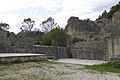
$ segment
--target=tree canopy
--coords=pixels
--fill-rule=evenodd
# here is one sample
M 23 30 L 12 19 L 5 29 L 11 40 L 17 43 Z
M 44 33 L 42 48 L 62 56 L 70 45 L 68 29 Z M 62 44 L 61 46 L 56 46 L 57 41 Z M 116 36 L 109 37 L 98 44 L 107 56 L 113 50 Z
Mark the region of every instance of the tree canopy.
M 27 18 L 26 20 L 25 18 L 22 24 L 22 27 L 20 29 L 23 31 L 32 31 L 32 30 L 34 26 L 35 21 L 33 20 L 30 19 L 32 18 Z
M 43 32 L 47 33 L 57 26 L 57 22 L 56 24 L 54 18 L 49 17 L 49 18 L 41 23 L 40 26 L 41 27 Z
M 66 40 L 67 36 L 64 29 L 59 27 L 57 27 L 55 28 L 48 33 L 43 35 L 39 37 L 38 38 L 40 46 L 41 45 L 43 45 L 52 46 L 50 45 L 55 46 L 66 46 Z
M 9 24 L 5 23 L 0 23 L 0 29 L 3 30 L 7 31 L 10 27 L 9 28 Z
M 120 9 L 120 2 L 114 6 L 113 5 L 108 13 L 107 13 L 106 9 L 102 14 L 103 15 L 99 15 L 99 17 L 95 20 L 98 20 L 104 18 L 111 18 L 115 12 L 119 11 Z

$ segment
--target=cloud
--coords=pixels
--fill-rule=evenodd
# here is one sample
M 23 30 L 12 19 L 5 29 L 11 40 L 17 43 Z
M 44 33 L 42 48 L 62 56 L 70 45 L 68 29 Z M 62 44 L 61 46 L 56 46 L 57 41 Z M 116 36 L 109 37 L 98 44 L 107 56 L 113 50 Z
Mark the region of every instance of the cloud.
M 98 5 L 92 9 L 95 11 L 101 11 L 106 10 L 110 10 L 111 6 L 112 6 L 119 2 L 118 0 L 112 0 L 108 1 L 107 2 L 105 1 L 106 2 L 103 1 L 98 3 L 101 5 Z M 102 3 L 104 2 L 104 4 Z
M 55 20 L 61 27 L 65 27 L 67 23 L 67 20 L 72 16 L 76 16 L 80 18 L 81 19 L 92 18 L 90 19 L 95 20 L 98 16 L 100 14 L 106 9 L 107 10 L 109 10 L 110 7 L 118 3 L 120 1 L 116 0 L 0 0 L 1 1 L 0 6 L 0 21 L 3 22 L 9 23 L 11 27 L 10 31 L 12 31 L 16 32 L 16 33 L 20 31 L 21 24 L 24 18 L 30 18 L 36 21 L 36 25 L 35 26 L 40 28 L 39 25 L 41 22 L 49 17 L 51 17 L 55 18 Z
M 80 18 L 80 19 L 84 19 L 89 18 L 93 20 L 95 20 L 103 11 L 104 10 L 106 9 L 109 10 L 111 6 L 112 6 L 118 3 L 120 1 L 116 0 L 64 0 L 61 4 L 61 5 L 63 9 L 64 10 L 60 11 L 62 12 L 56 15 L 53 15 L 58 23 L 63 27 L 65 27 L 67 23 L 67 19 L 68 21 L 69 17 L 74 16 L 76 16 Z

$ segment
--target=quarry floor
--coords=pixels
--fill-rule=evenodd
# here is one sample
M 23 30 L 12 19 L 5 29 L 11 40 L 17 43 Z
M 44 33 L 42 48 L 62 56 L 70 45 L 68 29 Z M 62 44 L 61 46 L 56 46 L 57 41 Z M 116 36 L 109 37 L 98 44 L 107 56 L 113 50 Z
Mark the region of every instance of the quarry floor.
M 64 60 L 63 59 L 61 60 L 62 59 L 52 62 L 54 61 L 44 61 L 34 62 L 30 62 L 14 64 L 0 64 L 0 80 L 120 80 L 120 77 L 117 75 L 120 75 L 120 74 L 111 73 L 107 72 L 100 72 L 92 70 L 85 69 L 85 67 L 83 65 L 72 63 L 72 64 L 67 62 L 67 63 L 58 63 Z M 72 62 L 71 59 L 67 59 L 67 61 Z M 77 59 L 73 59 L 74 63 L 75 62 L 74 60 L 78 61 Z M 65 58 L 64 61 L 65 62 Z
M 86 59 L 73 59 L 73 58 L 68 58 L 68 59 L 59 59 L 59 60 L 52 60 L 52 61 L 54 61 L 54 62 L 71 63 L 71 64 L 82 64 L 82 65 L 97 65 L 97 64 L 107 63 L 108 61 L 102 61 L 102 60 L 86 60 Z M 51 60 L 50 60 L 51 61 Z

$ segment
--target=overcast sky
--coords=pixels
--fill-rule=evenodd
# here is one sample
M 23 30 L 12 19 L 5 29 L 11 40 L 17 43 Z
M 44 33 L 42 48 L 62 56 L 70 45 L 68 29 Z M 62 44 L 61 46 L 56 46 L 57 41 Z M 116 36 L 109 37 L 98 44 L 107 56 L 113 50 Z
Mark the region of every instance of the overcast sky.
M 71 16 L 75 16 L 81 18 L 79 19 L 84 19 L 89 18 L 93 20 L 95 20 L 98 16 L 100 14 L 105 10 L 109 11 L 110 7 L 118 3 L 120 0 L 0 0 L 0 22 L 4 22 L 9 24 L 11 28 L 10 31 L 12 31 L 16 33 L 20 31 L 21 24 L 23 20 L 27 18 L 31 18 L 31 19 L 36 21 L 35 27 L 40 28 L 39 25 L 40 23 L 49 17 L 53 17 L 55 20 L 60 26 L 61 27 L 65 27 L 67 23 L 67 21 Z

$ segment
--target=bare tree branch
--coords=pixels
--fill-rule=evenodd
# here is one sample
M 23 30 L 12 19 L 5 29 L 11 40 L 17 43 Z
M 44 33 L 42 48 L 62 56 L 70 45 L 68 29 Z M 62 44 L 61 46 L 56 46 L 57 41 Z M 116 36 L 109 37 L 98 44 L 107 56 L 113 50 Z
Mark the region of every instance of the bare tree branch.
M 22 22 L 22 27 L 20 29 L 23 31 L 32 31 L 32 30 L 34 26 L 35 21 L 34 21 L 29 18 L 28 19 L 24 19 L 23 24 Z
M 57 26 L 57 23 L 55 23 L 54 19 L 50 17 L 49 18 L 41 23 L 40 26 L 41 27 L 43 32 L 47 33 Z

